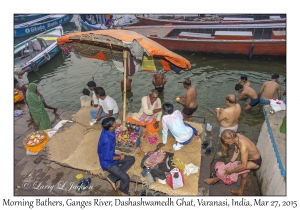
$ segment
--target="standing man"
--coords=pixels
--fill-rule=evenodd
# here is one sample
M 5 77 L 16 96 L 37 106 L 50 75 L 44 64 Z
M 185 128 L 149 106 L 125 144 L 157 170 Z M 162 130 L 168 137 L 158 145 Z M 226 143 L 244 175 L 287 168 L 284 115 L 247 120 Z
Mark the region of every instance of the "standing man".
M 230 175 L 234 173 L 238 173 L 243 171 L 246 170 L 251 170 L 251 169 L 255 170 L 259 168 L 260 168 L 262 160 L 260 153 L 256 146 L 250 139 L 243 135 L 239 134 L 232 130 L 227 129 L 223 131 L 222 136 L 222 141 L 226 144 L 234 144 L 235 150 L 231 159 L 231 162 L 235 162 L 239 155 L 241 155 L 241 163 L 235 168 L 231 170 L 226 170 L 225 175 Z M 244 188 L 247 182 L 247 177 L 249 173 L 249 172 L 241 175 L 240 187 L 238 190 L 230 189 L 229 190 L 232 194 L 242 196 L 244 192 Z M 210 184 L 214 184 L 219 181 L 219 180 L 218 176 L 214 178 L 209 178 L 204 180 L 205 183 Z
M 281 98 L 281 87 L 278 83 L 279 75 L 277 74 L 272 74 L 271 79 L 271 81 L 268 81 L 263 84 L 260 90 L 259 94 L 260 98 L 259 103 L 264 105 L 269 104 L 269 99 L 270 99 L 274 98 L 274 94 L 277 92 L 278 99 L 280 100 Z
M 164 90 L 164 85 L 166 84 L 167 80 L 165 75 L 160 72 L 159 73 L 155 73 L 152 78 L 152 83 L 155 87 L 155 91 L 156 90 L 159 92 L 163 92 Z
M 182 112 L 185 120 L 188 121 L 192 121 L 192 114 L 197 110 L 198 106 L 197 96 L 197 92 L 195 87 L 191 85 L 191 81 L 188 79 L 184 79 L 183 82 L 183 86 L 186 90 L 187 89 L 184 95 L 182 96 L 177 97 L 176 101 L 183 106 L 183 108 Z
M 105 90 L 101 87 L 97 87 L 94 89 L 95 91 L 96 96 L 99 100 L 99 109 L 93 110 L 90 111 L 90 115 L 91 115 L 93 119 L 95 119 L 100 122 L 101 124 L 103 120 L 108 117 L 112 117 L 116 118 L 118 117 L 118 113 L 119 111 L 118 106 L 115 100 L 109 96 L 105 94 Z
M 92 91 L 92 97 L 93 107 L 98 107 L 98 98 L 97 98 L 94 90 L 96 87 L 96 83 L 93 81 L 89 81 L 87 84 L 88 88 Z
M 109 15 L 111 16 L 106 20 L 105 25 L 108 29 L 112 27 L 113 25 L 113 15 Z
M 247 76 L 248 75 L 245 74 L 241 75 L 240 80 L 239 79 L 238 84 L 242 84 L 241 85 L 250 87 L 250 83 L 247 78 Z
M 115 119 L 116 118 L 110 117 L 103 119 L 102 124 L 103 129 L 98 142 L 98 148 L 97 152 L 102 169 L 107 171 L 110 173 L 107 177 L 107 181 L 110 183 L 114 190 L 117 190 L 116 186 L 116 182 L 120 179 L 120 186 L 118 192 L 119 196 L 128 196 L 130 178 L 128 174 L 126 173 L 135 162 L 135 158 L 136 157 L 122 154 L 115 154 L 116 139 L 115 129 L 117 127 Z
M 224 109 L 220 108 L 216 108 L 215 110 L 217 119 L 220 124 L 220 129 L 219 136 L 221 141 L 221 136 L 222 132 L 226 129 L 231 129 L 229 130 L 237 131 L 238 127 L 238 120 L 240 116 L 241 112 L 241 107 L 237 102 L 236 104 L 236 99 L 235 95 L 231 94 L 228 94 L 225 99 L 225 102 L 227 106 L 228 107 Z M 222 157 L 223 156 L 227 157 L 228 153 L 229 145 L 224 143 L 222 140 Z
M 245 107 L 244 110 L 248 110 L 255 106 L 259 103 L 259 98 L 257 93 L 253 88 L 246 86 L 244 86 L 240 84 L 236 84 L 235 89 L 241 95 L 237 98 L 236 103 L 237 103 L 246 96 L 250 98 L 250 101 L 247 102 Z
M 126 76 L 126 91 L 131 91 L 132 78 L 128 78 L 127 74 Z M 121 82 L 121 89 L 123 92 L 124 88 L 124 79 L 122 79 Z M 124 76 L 124 73 L 123 74 Z

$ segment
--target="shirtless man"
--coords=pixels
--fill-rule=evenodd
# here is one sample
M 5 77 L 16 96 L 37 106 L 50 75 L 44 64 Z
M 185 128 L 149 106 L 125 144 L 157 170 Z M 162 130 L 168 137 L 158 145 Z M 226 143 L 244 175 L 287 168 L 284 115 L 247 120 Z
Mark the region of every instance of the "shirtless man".
M 247 76 L 248 75 L 244 74 L 242 75 L 241 76 L 239 80 L 238 79 L 238 84 L 239 84 L 250 87 L 250 83 L 247 78 Z
M 183 82 L 183 87 L 187 89 L 184 95 L 183 96 L 179 96 L 176 98 L 177 103 L 183 105 L 183 111 L 182 109 L 183 116 L 185 121 L 192 121 L 192 114 L 197 110 L 198 106 L 197 96 L 197 92 L 195 87 L 191 85 L 191 81 L 188 79 L 184 79 Z M 178 97 L 179 100 L 177 100 Z M 181 101 L 182 99 L 182 103 Z
M 230 175 L 234 173 L 238 173 L 245 170 L 249 170 L 253 169 L 254 170 L 258 169 L 261 165 L 262 159 L 259 151 L 256 146 L 250 139 L 243 135 L 239 134 L 232 130 L 227 129 L 222 132 L 222 141 L 227 144 L 234 144 L 235 150 L 231 159 L 231 163 L 232 162 L 236 161 L 239 155 L 241 155 L 241 163 L 234 169 L 230 170 L 226 170 L 225 175 Z M 244 188 L 247 181 L 247 177 L 249 173 L 245 173 L 241 175 L 240 187 L 238 190 L 230 189 L 228 190 L 233 194 L 242 196 L 244 192 Z M 209 178 L 204 180 L 205 183 L 210 184 L 214 184 L 220 180 L 217 176 L 213 178 Z
M 167 80 L 165 75 L 161 73 L 155 73 L 153 76 L 152 80 L 152 84 L 154 85 L 156 90 L 159 92 L 163 92 L 164 90 L 164 85 L 166 84 Z
M 132 78 L 128 78 L 128 76 L 126 76 L 126 91 L 131 91 Z M 122 79 L 121 82 L 121 89 L 123 92 L 124 88 L 124 79 Z
M 231 94 L 228 94 L 225 99 L 225 102 L 228 107 L 224 109 L 220 108 L 216 108 L 215 113 L 216 111 L 216 117 L 220 124 L 220 130 L 219 135 L 221 141 L 221 136 L 222 132 L 226 129 L 237 131 L 238 127 L 238 120 L 240 116 L 241 112 L 241 107 L 237 102 L 236 104 L 236 99 L 235 95 Z M 228 153 L 229 145 L 224 143 L 222 140 L 222 155 L 220 156 L 228 156 Z
M 278 83 L 279 75 L 277 74 L 273 74 L 271 77 L 271 81 L 268 81 L 263 84 L 260 90 L 259 94 L 260 98 L 259 103 L 263 105 L 269 104 L 269 99 L 274 98 L 274 95 L 277 91 L 278 98 L 280 101 L 281 97 L 281 87 Z
M 244 86 L 240 84 L 236 84 L 235 89 L 241 95 L 237 98 L 236 103 L 237 103 L 246 96 L 250 98 L 250 101 L 248 101 L 244 109 L 244 110 L 248 110 L 255 106 L 259 103 L 259 98 L 257 93 L 253 88 L 246 86 Z

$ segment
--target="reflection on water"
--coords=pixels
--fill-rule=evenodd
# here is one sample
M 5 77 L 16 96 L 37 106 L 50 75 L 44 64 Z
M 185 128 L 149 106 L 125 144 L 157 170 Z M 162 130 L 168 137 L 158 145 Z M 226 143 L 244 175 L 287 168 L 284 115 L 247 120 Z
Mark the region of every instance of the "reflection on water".
M 270 80 L 271 74 L 276 73 L 280 75 L 279 81 L 282 82 L 286 75 L 286 60 L 266 57 L 262 58 L 252 57 L 251 61 L 244 56 L 237 57 L 218 55 L 203 55 L 178 53 L 188 59 L 192 65 L 191 69 L 177 74 L 173 72 L 166 73 L 167 81 L 164 94 L 158 94 L 163 102 L 169 102 L 173 103 L 176 109 L 182 110 L 182 106 L 175 103 L 175 97 L 184 93 L 185 91 L 182 84 L 183 78 L 189 78 L 197 89 L 199 106 L 194 116 L 204 116 L 207 122 L 213 126 L 214 137 L 218 135 L 219 124 L 216 119 L 214 111 L 216 107 L 221 107 L 225 108 L 225 97 L 229 92 L 238 95 L 234 88 L 241 74 L 247 74 L 252 87 L 258 92 L 264 82 Z M 123 108 L 123 97 L 120 86 L 120 82 L 123 78 L 123 74 L 114 67 L 112 63 L 105 63 L 101 61 L 92 59 L 84 58 L 79 59 L 72 53 L 65 55 L 58 53 L 54 58 L 40 68 L 37 73 L 31 72 L 28 77 L 30 82 L 37 82 L 39 89 L 44 96 L 48 104 L 62 109 L 76 111 L 80 108 L 80 102 L 79 98 L 82 94 L 82 89 L 87 87 L 86 84 L 93 78 L 97 85 L 103 87 L 108 95 L 112 96 L 117 102 L 121 111 Z M 133 77 L 132 87 L 132 91 L 127 92 L 127 112 L 135 112 L 139 110 L 142 96 L 147 95 L 150 90 L 154 88 L 151 81 L 153 74 L 146 72 L 137 72 Z M 238 130 L 243 134 L 256 142 L 264 119 L 262 110 L 257 106 L 246 112 L 242 111 Z M 65 30 L 70 31 L 80 30 L 76 21 L 63 26 Z M 240 105 L 244 107 L 246 102 L 241 100 Z

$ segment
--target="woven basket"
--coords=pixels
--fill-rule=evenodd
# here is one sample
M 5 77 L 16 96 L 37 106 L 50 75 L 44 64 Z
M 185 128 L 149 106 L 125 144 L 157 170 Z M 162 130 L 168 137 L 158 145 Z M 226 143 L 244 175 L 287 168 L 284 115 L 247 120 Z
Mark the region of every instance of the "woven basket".
M 42 130 L 38 130 L 40 131 L 36 131 L 27 135 L 24 139 L 23 142 L 24 146 L 28 146 L 31 147 L 39 145 L 46 139 L 48 134 L 44 131 Z M 43 140 L 42 141 L 34 145 L 28 145 L 27 143 L 30 139 L 31 136 L 34 136 L 39 134 L 43 136 L 45 137 L 41 139 Z

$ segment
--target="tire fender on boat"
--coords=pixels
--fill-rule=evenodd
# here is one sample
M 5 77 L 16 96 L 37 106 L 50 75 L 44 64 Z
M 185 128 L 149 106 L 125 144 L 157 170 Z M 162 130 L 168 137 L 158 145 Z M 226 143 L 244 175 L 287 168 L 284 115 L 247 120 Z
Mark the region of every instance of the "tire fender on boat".
M 51 58 L 52 57 L 48 54 L 50 53 L 44 53 L 44 58 L 49 61 Z

